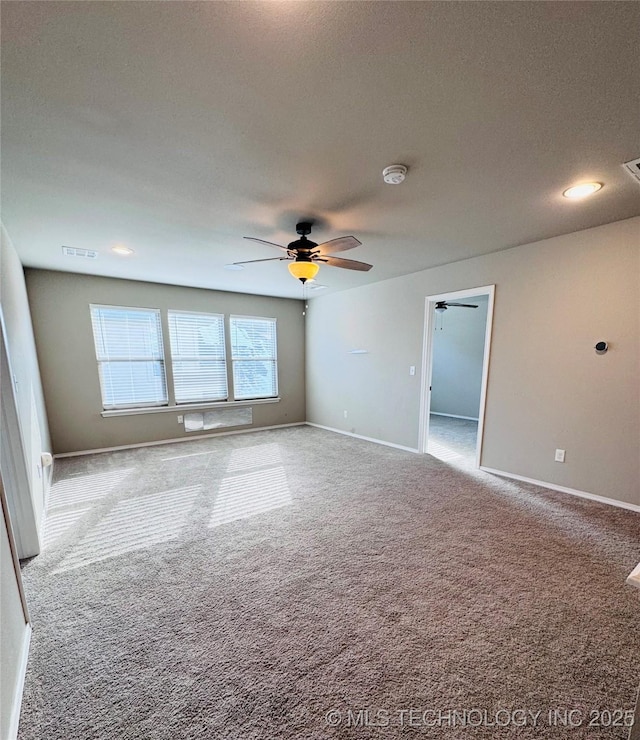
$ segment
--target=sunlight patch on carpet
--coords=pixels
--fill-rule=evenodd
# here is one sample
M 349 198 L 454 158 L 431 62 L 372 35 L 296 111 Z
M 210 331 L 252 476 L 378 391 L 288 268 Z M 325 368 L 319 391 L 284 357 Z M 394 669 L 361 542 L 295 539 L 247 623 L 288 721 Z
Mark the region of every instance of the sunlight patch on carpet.
M 60 481 L 54 484 L 51 488 L 48 509 L 52 509 L 75 505 L 102 498 L 114 490 L 132 472 L 133 467 L 101 473 L 91 474 Z
M 453 464 L 466 462 L 465 456 L 461 454 L 454 449 L 439 442 L 430 439 L 428 445 L 428 454 L 433 456 L 442 461 Z
M 88 506 L 83 508 L 67 510 L 48 514 L 46 520 L 43 537 L 43 548 L 45 549 L 49 547 L 59 538 L 72 528 L 92 507 Z
M 278 465 L 281 464 L 281 458 L 279 446 L 276 444 L 265 444 L 261 445 L 237 449 L 232 451 L 226 472 L 231 472 L 264 466 Z
M 82 539 L 78 545 L 62 562 L 55 572 L 63 572 L 160 544 L 178 538 L 186 522 L 192 506 L 201 489 L 200 484 L 126 500 L 119 503 Z
M 201 452 L 191 453 L 163 458 L 161 458 L 162 463 L 163 462 L 177 460 L 188 458 L 201 456 L 214 454 L 217 452 L 214 450 L 205 451 Z
M 210 529 L 236 520 L 250 517 L 292 504 L 292 499 L 287 482 L 284 467 L 279 467 L 224 478 L 221 483 L 209 524 Z

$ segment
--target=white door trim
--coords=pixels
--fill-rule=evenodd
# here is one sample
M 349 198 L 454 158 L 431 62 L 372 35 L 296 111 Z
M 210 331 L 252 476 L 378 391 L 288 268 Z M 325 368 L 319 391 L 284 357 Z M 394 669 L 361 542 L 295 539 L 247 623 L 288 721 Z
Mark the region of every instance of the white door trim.
M 37 555 L 41 552 L 40 531 L 41 524 L 37 519 L 32 491 L 31 472 L 29 467 L 24 434 L 18 407 L 16 392 L 16 380 L 12 369 L 5 323 L 1 305 L 0 308 L 0 374 L 4 377 L 0 389 L 0 429 L 3 436 L 0 463 L 3 467 L 3 477 L 8 505 L 12 520 L 13 531 L 19 558 L 23 559 Z
M 10 517 L 9 507 L 7 502 L 2 474 L 0 469 L 0 502 L 4 523 L 6 529 L 13 566 L 24 619 L 24 631 L 22 635 L 22 645 L 16 662 L 15 685 L 6 688 L 7 692 L 13 691 L 13 700 L 9 716 L 7 740 L 13 740 L 17 737 L 24 684 L 26 673 L 31 633 L 31 625 L 27 603 L 21 575 L 20 564 Z
M 488 299 L 482 376 L 475 464 L 477 469 L 480 465 L 483 440 L 491 343 L 494 304 L 495 296 L 495 284 L 468 289 L 427 296 L 425 300 L 425 309 L 421 381 L 419 431 L 418 449 L 422 453 L 426 453 L 428 444 L 430 407 L 431 403 L 431 387 L 433 363 L 433 335 L 435 323 L 435 302 L 445 300 L 458 300 L 486 294 Z

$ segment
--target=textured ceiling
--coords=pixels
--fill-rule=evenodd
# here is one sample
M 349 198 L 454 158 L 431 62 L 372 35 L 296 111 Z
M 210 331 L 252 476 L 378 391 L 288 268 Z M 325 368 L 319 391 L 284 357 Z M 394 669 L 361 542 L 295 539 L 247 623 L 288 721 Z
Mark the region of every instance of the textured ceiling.
M 339 290 L 640 214 L 640 189 L 620 164 L 640 156 L 640 56 L 637 49 L 640 2 L 126 2 L 2 2 L 2 219 L 25 265 L 262 294 L 301 297 L 301 289 L 282 262 L 257 263 L 238 273 L 222 269 L 227 262 L 278 256 L 279 252 L 241 239 L 245 234 L 285 244 L 295 238 L 294 226 L 299 217 L 316 217 L 315 241 L 353 233 L 364 245 L 341 256 L 374 263 L 369 274 L 322 267 L 317 282 Z M 593 179 L 606 183 L 593 198 L 572 204 L 560 194 L 572 182 Z M 381 170 L 396 161 L 410 166 L 408 178 L 400 187 L 383 184 Z M 62 257 L 61 245 L 99 250 L 96 261 Z M 130 246 L 136 253 L 126 259 L 109 252 L 116 242 Z

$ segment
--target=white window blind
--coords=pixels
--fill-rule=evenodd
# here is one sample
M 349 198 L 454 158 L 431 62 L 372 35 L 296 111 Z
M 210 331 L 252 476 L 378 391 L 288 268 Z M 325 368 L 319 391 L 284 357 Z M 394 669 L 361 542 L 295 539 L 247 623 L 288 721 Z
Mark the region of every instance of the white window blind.
M 91 305 L 90 308 L 104 409 L 111 409 L 166 405 L 168 401 L 166 384 L 160 312 L 154 309 L 128 308 L 122 307 Z
M 175 397 L 176 403 L 185 403 L 226 400 L 228 395 L 224 326 L 224 315 L 168 310 L 168 318 Z
M 276 319 L 264 318 L 230 316 L 230 323 L 234 392 L 234 398 L 238 400 L 277 397 L 278 392 L 277 375 L 277 350 Z

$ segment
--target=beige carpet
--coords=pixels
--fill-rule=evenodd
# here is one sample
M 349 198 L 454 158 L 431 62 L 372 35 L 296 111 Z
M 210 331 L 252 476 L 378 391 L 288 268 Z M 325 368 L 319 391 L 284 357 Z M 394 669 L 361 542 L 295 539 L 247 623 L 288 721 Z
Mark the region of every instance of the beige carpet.
M 190 739 L 453 738 L 627 738 L 622 711 L 632 709 L 640 673 L 639 597 L 623 580 L 640 559 L 640 514 L 471 472 L 455 465 L 307 427 L 299 427 L 57 461 L 48 519 L 46 551 L 23 567 L 34 630 L 19 736 L 23 740 Z

